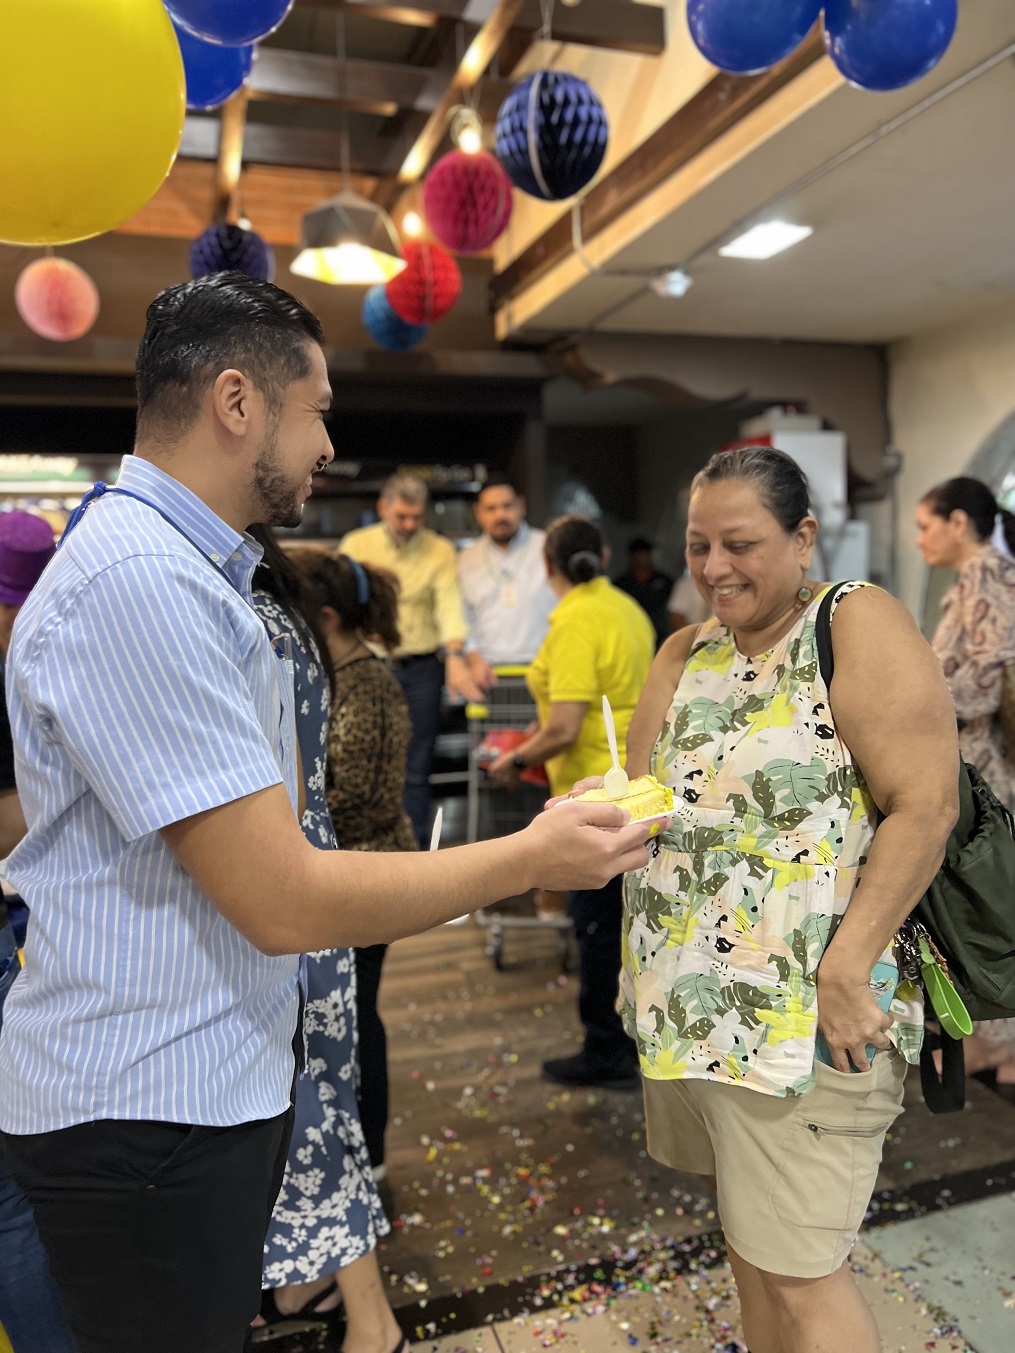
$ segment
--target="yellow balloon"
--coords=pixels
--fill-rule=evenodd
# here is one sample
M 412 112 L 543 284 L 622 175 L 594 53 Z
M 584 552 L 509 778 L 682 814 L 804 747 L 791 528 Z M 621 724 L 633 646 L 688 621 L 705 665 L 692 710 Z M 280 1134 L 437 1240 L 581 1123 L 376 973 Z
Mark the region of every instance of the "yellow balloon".
M 0 0 L 0 241 L 25 245 L 64 244 L 98 235 L 124 222 L 147 202 L 168 174 L 179 146 L 185 113 L 185 81 L 180 48 L 162 0 Z

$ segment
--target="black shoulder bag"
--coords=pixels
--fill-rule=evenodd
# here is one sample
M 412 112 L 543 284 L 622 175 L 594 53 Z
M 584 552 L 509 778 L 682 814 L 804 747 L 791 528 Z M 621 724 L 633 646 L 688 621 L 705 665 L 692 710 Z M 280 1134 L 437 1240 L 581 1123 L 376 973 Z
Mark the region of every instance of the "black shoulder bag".
M 927 967 L 918 959 L 923 936 L 944 960 L 946 973 L 972 1019 L 985 1020 L 1015 1016 L 1015 823 L 974 767 L 962 761 L 959 778 L 960 815 L 948 839 L 944 861 L 900 936 L 901 948 L 915 954 L 927 986 Z M 921 1079 L 925 1101 L 933 1113 L 950 1112 L 963 1108 L 965 1095 L 962 1043 L 943 1026 L 941 1032 L 942 1072 L 939 1077 L 933 1062 L 934 1042 L 926 1038 L 921 1061 Z M 834 666 L 831 638 L 831 614 L 844 583 L 837 583 L 822 598 L 815 626 L 819 666 L 826 688 L 830 690 Z M 934 1009 L 947 1025 L 951 1022 L 940 1004 L 941 992 L 927 989 Z

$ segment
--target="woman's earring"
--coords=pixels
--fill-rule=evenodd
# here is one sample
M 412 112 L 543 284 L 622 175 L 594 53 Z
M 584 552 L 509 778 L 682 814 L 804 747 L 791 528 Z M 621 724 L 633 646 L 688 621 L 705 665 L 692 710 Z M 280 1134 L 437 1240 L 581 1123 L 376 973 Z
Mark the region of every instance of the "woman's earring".
M 798 589 L 797 598 L 801 604 L 806 604 L 813 598 L 814 592 L 806 583 Z

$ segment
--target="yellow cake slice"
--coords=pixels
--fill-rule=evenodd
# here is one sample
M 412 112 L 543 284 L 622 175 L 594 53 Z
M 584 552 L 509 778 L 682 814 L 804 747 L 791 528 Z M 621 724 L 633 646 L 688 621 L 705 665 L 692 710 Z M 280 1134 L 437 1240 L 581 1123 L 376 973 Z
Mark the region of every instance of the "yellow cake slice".
M 603 802 L 614 802 L 631 816 L 632 821 L 672 813 L 674 805 L 673 791 L 649 774 L 630 781 L 630 793 L 619 799 L 611 800 L 604 789 L 589 790 L 577 797 L 582 801 Z

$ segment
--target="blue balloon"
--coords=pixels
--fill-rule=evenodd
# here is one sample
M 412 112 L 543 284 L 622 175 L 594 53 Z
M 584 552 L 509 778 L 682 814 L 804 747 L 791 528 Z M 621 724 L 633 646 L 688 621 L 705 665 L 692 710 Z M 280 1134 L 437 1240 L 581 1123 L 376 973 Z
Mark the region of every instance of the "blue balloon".
M 823 24 L 826 50 L 841 73 L 853 84 L 866 90 L 883 91 L 898 89 L 919 79 L 937 64 L 948 48 L 956 27 L 958 12 L 957 0 L 826 0 Z
M 545 200 L 560 200 L 576 195 L 594 177 L 607 151 L 608 122 L 600 99 L 586 82 L 566 72 L 547 70 L 534 73 L 516 85 L 501 105 L 496 122 L 495 154 L 514 185 L 530 195 Z
M 180 47 L 184 66 L 186 86 L 186 104 L 189 109 L 211 109 L 222 104 L 241 88 L 252 67 L 255 51 L 254 47 L 227 47 L 210 44 L 176 28 L 176 34 Z
M 727 72 L 742 74 L 756 74 L 771 67 L 792 53 L 802 42 L 818 18 L 824 0 L 688 0 L 687 17 L 691 35 L 696 46 L 712 64 Z
M 279 26 L 292 7 L 294 0 L 165 0 L 166 7 L 177 26 L 193 36 L 216 45 L 239 46 L 252 44 L 267 36 Z
M 382 347 L 395 352 L 407 351 L 418 344 L 428 332 L 428 326 L 411 324 L 401 319 L 392 308 L 387 298 L 384 284 L 377 284 L 367 292 L 362 309 L 362 321 L 369 335 Z

